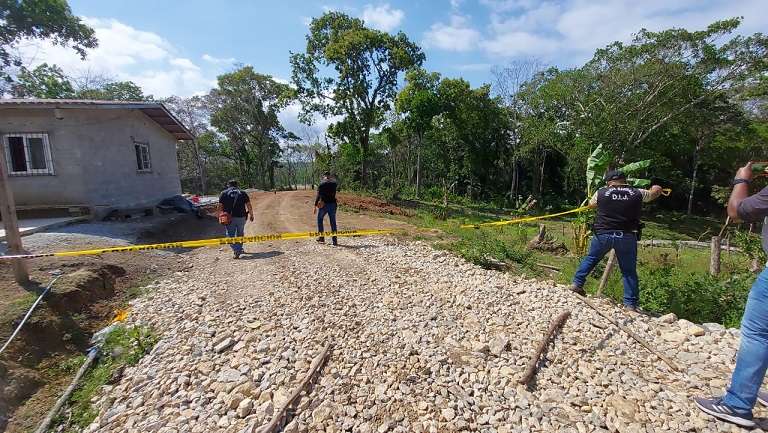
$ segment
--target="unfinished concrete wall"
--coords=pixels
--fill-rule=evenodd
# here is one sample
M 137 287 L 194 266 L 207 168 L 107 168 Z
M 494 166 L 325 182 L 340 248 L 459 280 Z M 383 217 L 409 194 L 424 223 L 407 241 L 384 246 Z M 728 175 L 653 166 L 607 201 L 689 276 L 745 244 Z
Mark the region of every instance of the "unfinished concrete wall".
M 11 176 L 10 181 L 18 206 L 55 205 L 88 205 L 100 216 L 109 210 L 153 206 L 162 199 L 181 193 L 176 154 L 176 140 L 158 125 L 138 110 L 108 109 L 62 109 L 58 111 L 60 119 L 56 119 L 52 109 L 15 109 L 0 109 L 0 135 L 8 133 L 48 133 L 55 175 Z M 151 169 L 146 172 L 138 171 L 134 145 L 136 141 L 150 144 Z

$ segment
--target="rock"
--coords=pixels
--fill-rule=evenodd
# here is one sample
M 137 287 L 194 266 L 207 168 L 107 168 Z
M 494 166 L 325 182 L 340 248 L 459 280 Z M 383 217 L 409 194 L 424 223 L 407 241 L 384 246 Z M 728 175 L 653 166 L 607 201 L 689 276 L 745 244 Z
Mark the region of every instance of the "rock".
M 254 407 L 254 403 L 252 399 L 246 398 L 240 402 L 240 403 L 237 407 L 237 414 L 239 418 L 244 418 L 250 414 Z
M 674 344 L 680 344 L 686 341 L 688 337 L 685 333 L 678 331 L 668 331 L 661 334 L 662 338 L 667 341 Z
M 217 381 L 226 383 L 231 382 L 235 382 L 239 381 L 242 375 L 238 370 L 231 369 L 227 369 L 219 373 L 217 377 Z
M 705 331 L 710 333 L 725 332 L 726 328 L 722 325 L 717 323 L 704 323 L 701 325 L 705 330 Z
M 453 420 L 454 419 L 456 415 L 454 410 L 450 408 L 445 408 L 441 410 L 441 414 L 444 420 L 449 421 Z
M 656 320 L 661 323 L 670 324 L 675 323 L 677 320 L 677 316 L 673 313 L 668 313 L 657 318 Z
M 227 350 L 232 347 L 235 343 L 235 341 L 234 340 L 230 338 L 226 338 L 214 347 L 214 351 L 217 353 L 221 353 Z
M 326 400 L 325 400 L 312 412 L 312 416 L 313 422 L 317 424 L 321 424 L 332 417 L 334 409 L 333 404 Z
M 489 346 L 491 354 L 498 356 L 505 351 L 509 344 L 509 339 L 504 336 L 498 336 L 491 340 Z

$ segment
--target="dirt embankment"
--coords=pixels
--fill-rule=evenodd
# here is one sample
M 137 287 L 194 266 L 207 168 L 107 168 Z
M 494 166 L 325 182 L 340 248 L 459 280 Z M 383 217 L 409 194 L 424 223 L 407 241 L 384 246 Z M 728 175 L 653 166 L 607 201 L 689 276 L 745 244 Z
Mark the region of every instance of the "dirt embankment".
M 53 286 L 50 293 L 34 312 L 12 344 L 0 357 L 0 432 L 24 432 L 33 430 L 69 381 L 73 373 L 65 361 L 87 350 L 89 337 L 114 317 L 115 310 L 123 306 L 140 292 L 140 288 L 156 278 L 190 269 L 181 249 L 63 258 L 45 258 L 28 261 L 32 282 L 23 289 L 14 283 L 10 263 L 0 262 L 0 344 L 4 343 L 21 320 L 31 304 L 56 274 L 64 274 Z M 213 218 L 198 219 L 188 215 L 172 215 L 119 223 L 105 223 L 97 222 L 67 227 L 53 233 L 42 233 L 23 238 L 30 252 L 90 248 L 137 243 L 163 242 L 219 236 L 221 229 Z

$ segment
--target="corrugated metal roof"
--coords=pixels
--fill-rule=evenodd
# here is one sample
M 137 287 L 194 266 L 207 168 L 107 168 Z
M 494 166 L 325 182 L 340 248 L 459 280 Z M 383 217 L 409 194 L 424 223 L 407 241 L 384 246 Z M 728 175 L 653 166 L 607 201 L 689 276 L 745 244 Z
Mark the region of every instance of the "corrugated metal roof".
M 0 109 L 27 108 L 54 109 L 135 109 L 141 111 L 178 140 L 193 140 L 194 136 L 162 103 L 145 101 L 114 101 L 92 100 L 52 99 L 0 99 Z

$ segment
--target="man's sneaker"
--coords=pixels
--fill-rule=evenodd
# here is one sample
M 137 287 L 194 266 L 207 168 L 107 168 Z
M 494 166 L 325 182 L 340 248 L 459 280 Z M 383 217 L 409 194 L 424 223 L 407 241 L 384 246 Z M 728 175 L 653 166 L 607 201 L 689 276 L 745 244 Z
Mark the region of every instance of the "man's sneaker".
M 234 252 L 233 257 L 235 259 L 239 259 L 239 258 L 242 253 L 240 252 Z
M 577 286 L 576 284 L 572 284 L 569 289 L 573 292 L 582 296 L 584 296 L 587 294 L 586 293 L 583 287 Z
M 696 397 L 694 399 L 695 404 L 704 412 L 717 418 L 744 427 L 750 428 L 756 425 L 751 414 L 740 414 L 736 412 L 728 406 L 723 403 L 721 398 L 708 399 Z
M 757 401 L 764 406 L 768 406 L 768 393 L 767 391 L 759 390 L 758 393 L 757 397 Z
M 319 237 L 315 240 L 319 243 L 324 243 L 325 241 L 323 237 Z

